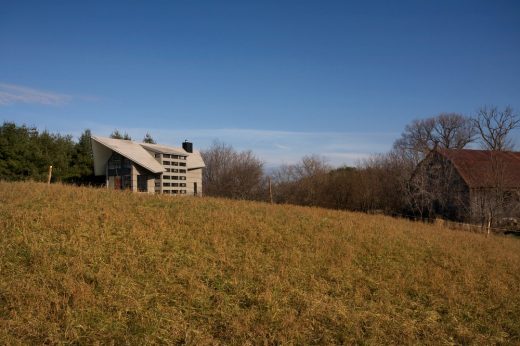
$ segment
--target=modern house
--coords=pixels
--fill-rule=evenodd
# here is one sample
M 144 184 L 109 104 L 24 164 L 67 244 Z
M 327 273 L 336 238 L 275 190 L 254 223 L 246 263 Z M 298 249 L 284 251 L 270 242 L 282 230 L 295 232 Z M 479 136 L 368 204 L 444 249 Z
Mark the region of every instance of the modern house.
M 419 164 L 410 181 L 411 193 L 417 208 L 422 208 L 426 215 L 430 217 L 441 216 L 453 220 L 477 223 L 499 223 L 503 219 L 520 219 L 520 152 L 459 149 L 435 149 L 430 152 L 423 161 Z
M 183 142 L 181 147 L 172 147 L 163 145 L 135 142 L 130 140 L 116 139 L 96 136 L 92 136 L 91 141 L 94 159 L 94 171 L 96 176 L 106 176 L 106 188 L 122 190 L 126 189 L 134 191 L 152 193 L 188 195 L 202 195 L 202 170 L 205 166 L 199 151 L 193 150 L 193 144 L 187 141 Z

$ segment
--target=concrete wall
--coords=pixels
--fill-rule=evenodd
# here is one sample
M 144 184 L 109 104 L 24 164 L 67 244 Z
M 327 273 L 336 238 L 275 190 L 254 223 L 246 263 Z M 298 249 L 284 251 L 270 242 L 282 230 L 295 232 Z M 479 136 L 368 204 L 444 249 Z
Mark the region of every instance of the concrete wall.
M 138 192 L 138 185 L 137 176 L 140 175 L 146 175 L 147 177 L 147 193 L 152 194 L 156 193 L 155 192 L 155 183 L 154 181 L 155 177 L 152 173 L 136 164 L 132 164 L 132 189 L 134 192 Z
M 114 179 L 116 179 L 112 176 L 108 178 L 108 189 L 114 189 Z
M 200 168 L 198 169 L 188 170 L 187 173 L 187 184 L 186 188 L 188 196 L 189 195 L 193 195 L 194 193 L 194 183 L 197 183 L 197 195 L 201 196 L 203 192 L 202 187 L 202 169 Z
M 138 175 L 147 175 L 147 193 L 151 194 L 158 193 L 163 193 L 173 195 L 194 195 L 194 184 L 197 183 L 197 194 L 202 196 L 202 168 L 187 170 L 187 160 L 181 158 L 174 154 L 169 155 L 165 154 L 157 153 L 148 150 L 149 153 L 165 168 L 166 172 L 159 174 L 154 174 L 140 166 L 132 162 L 130 177 L 131 181 L 132 191 L 138 192 Z M 114 189 L 114 177 L 109 177 L 108 182 L 108 188 Z M 156 179 L 159 184 L 156 186 Z
M 148 193 L 150 194 L 154 194 L 155 192 L 155 178 L 153 176 L 149 176 L 147 181 L 147 185 Z

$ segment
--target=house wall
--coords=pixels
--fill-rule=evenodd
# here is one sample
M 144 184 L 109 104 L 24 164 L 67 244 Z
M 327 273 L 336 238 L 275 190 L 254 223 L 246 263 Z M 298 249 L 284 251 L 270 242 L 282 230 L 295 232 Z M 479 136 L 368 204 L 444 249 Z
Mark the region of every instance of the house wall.
M 154 194 L 155 192 L 155 179 L 152 175 L 152 177 L 149 177 L 148 181 L 147 179 L 147 185 L 148 193 L 150 194 Z
M 132 166 L 132 191 L 137 192 L 138 190 L 138 183 L 137 176 L 140 175 L 146 175 L 147 177 L 147 193 L 152 194 L 156 193 L 155 192 L 155 175 L 150 172 L 147 170 L 134 163 Z
M 188 196 L 189 195 L 194 195 L 194 183 L 198 184 L 197 185 L 197 195 L 201 196 L 203 192 L 202 187 L 202 168 L 200 168 L 196 169 L 188 170 L 187 175 L 187 187 L 186 187 Z
M 137 192 L 138 191 L 137 186 L 137 178 L 138 172 L 137 168 L 135 164 L 134 165 L 133 163 L 131 172 L 132 186 L 132 190 L 133 192 Z
M 180 154 L 168 154 L 156 152 L 151 150 L 147 150 L 149 154 L 166 169 L 163 173 L 154 174 L 130 160 L 131 164 L 130 169 L 130 178 L 131 190 L 135 192 L 139 192 L 138 183 L 138 177 L 143 175 L 147 176 L 147 193 L 152 194 L 157 193 L 161 194 L 180 195 L 193 195 L 195 182 L 197 185 L 197 194 L 202 196 L 202 168 L 188 170 L 187 163 L 187 156 Z M 111 176 L 107 180 L 108 188 L 114 189 L 115 183 L 115 177 Z
M 108 189 L 114 189 L 114 178 L 115 177 L 112 176 L 108 177 Z

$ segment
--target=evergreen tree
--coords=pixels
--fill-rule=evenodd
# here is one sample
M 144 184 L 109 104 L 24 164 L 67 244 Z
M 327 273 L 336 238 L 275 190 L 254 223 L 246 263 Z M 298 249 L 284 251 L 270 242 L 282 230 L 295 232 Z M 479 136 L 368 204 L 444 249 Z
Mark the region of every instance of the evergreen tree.
M 91 144 L 91 131 L 87 128 L 82 134 L 79 139 L 78 143 L 75 144 L 72 164 L 74 173 L 74 181 L 79 182 L 86 182 L 92 179 L 94 175 L 93 166 L 93 156 Z
M 14 123 L 4 122 L 0 130 L 0 179 L 7 180 L 22 180 L 31 178 L 37 170 L 33 157 L 33 153 L 35 148 L 34 138 L 39 134 L 35 128 L 30 128 L 24 125 L 19 127 Z
M 143 140 L 144 143 L 155 144 L 156 144 L 155 140 L 153 139 L 151 135 L 147 132 Z
M 74 175 L 74 171 L 72 168 L 73 157 L 75 145 L 70 135 L 63 136 L 58 134 L 52 134 L 47 131 L 39 133 L 35 127 L 19 126 L 13 123 L 5 122 L 0 128 L 0 179 L 9 180 L 20 180 L 33 179 L 37 181 L 42 181 L 46 180 L 49 166 L 53 165 L 53 181 L 69 180 Z
M 111 134 L 110 137 L 114 139 L 120 139 L 127 140 L 131 140 L 131 138 L 128 133 L 121 134 L 119 131 L 120 130 L 115 129 Z

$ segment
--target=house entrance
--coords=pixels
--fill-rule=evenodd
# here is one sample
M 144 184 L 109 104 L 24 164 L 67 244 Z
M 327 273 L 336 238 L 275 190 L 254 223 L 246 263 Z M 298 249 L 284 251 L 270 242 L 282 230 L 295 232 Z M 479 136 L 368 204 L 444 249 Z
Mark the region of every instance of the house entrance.
M 125 175 L 121 176 L 114 176 L 114 189 L 116 190 L 120 190 L 131 189 L 132 187 L 131 180 L 131 176 L 129 175 Z

